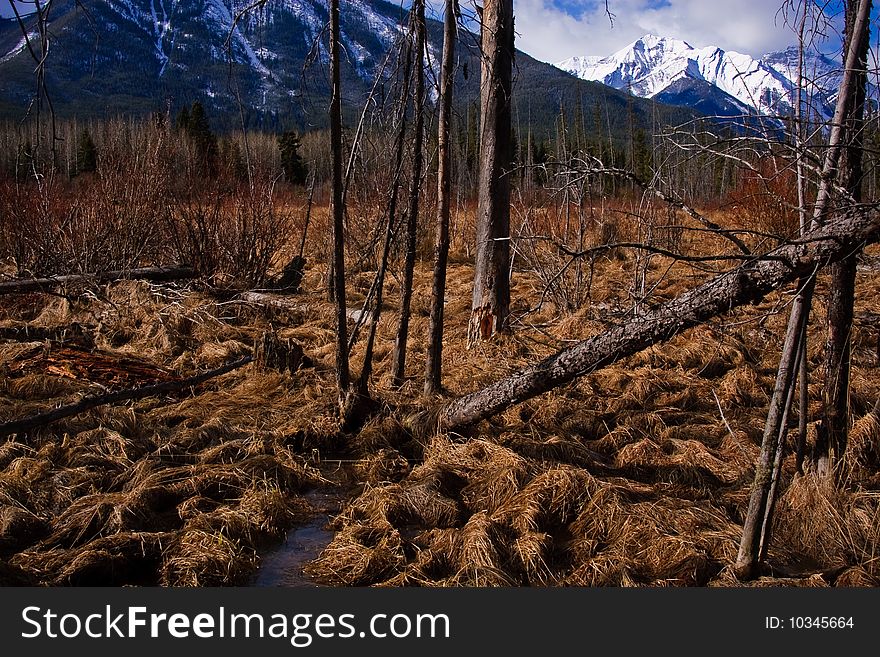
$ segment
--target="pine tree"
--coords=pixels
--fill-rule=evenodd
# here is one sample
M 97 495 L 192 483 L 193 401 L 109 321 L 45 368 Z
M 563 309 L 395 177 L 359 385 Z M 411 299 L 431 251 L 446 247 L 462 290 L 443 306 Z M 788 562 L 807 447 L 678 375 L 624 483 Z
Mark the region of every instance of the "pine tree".
M 308 170 L 299 153 L 300 142 L 296 133 L 292 131 L 288 131 L 281 134 L 277 137 L 277 142 L 280 154 L 282 168 L 285 178 L 289 183 L 297 185 L 304 185 L 308 174 Z
M 76 173 L 96 172 L 97 168 L 97 150 L 92 138 L 87 129 L 84 129 L 80 134 L 77 145 L 76 158 Z

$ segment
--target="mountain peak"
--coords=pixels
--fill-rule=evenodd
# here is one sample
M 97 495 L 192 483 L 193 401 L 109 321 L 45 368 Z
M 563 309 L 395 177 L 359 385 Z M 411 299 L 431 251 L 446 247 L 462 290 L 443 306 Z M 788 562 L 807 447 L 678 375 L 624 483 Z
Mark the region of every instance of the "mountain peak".
M 652 33 L 648 33 L 629 46 L 630 49 L 639 48 L 653 49 L 660 48 L 664 50 L 691 50 L 695 49 L 686 41 L 670 37 L 660 36 Z

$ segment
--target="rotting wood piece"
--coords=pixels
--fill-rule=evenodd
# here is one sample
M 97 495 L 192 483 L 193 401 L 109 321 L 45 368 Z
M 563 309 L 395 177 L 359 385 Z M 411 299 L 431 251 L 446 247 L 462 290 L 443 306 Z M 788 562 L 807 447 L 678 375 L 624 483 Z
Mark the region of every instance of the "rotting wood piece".
M 105 283 L 120 280 L 145 280 L 153 282 L 165 282 L 195 278 L 199 275 L 194 269 L 188 266 L 160 266 L 111 271 L 96 273 L 62 275 L 38 278 L 9 280 L 0 282 L 0 295 L 15 294 L 52 290 L 72 284 L 87 283 Z
M 12 363 L 9 369 L 11 373 L 28 371 L 35 369 L 67 378 L 110 386 L 131 386 L 148 382 L 161 382 L 180 381 L 179 376 L 145 361 L 104 352 L 94 352 L 75 346 L 65 346 L 56 348 L 38 348 L 23 355 Z
M 46 412 L 36 414 L 29 417 L 0 424 L 0 437 L 23 433 L 32 429 L 49 424 L 58 420 L 76 415 L 96 407 L 185 390 L 242 367 L 253 361 L 253 356 L 248 355 L 219 367 L 188 378 L 175 381 L 166 381 L 100 395 L 88 396 L 75 403 L 59 407 Z

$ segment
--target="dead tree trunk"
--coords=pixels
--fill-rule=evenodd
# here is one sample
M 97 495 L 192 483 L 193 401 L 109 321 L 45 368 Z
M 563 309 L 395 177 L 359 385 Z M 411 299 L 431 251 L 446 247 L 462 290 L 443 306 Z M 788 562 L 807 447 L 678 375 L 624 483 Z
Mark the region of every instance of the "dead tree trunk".
M 440 425 L 448 431 L 456 431 L 497 414 L 510 407 L 614 363 L 649 346 L 662 343 L 680 333 L 747 303 L 756 303 L 770 292 L 809 275 L 822 266 L 840 260 L 854 249 L 880 240 L 880 214 L 855 209 L 828 225 L 810 232 L 803 239 L 780 247 L 763 257 L 756 257 L 682 295 L 640 318 L 573 345 L 541 361 L 478 391 L 455 400 L 443 408 L 439 416 Z
M 414 0 L 412 10 L 413 19 L 415 23 L 415 129 L 412 168 L 408 203 L 404 271 L 399 325 L 393 353 L 392 370 L 392 386 L 399 387 L 404 380 L 416 251 L 417 226 L 419 209 L 419 193 L 422 181 L 425 89 L 424 58 L 426 35 L 424 0 Z
M 514 20 L 512 0 L 486 0 L 482 14 L 481 121 L 480 155 L 476 233 L 477 246 L 471 316 L 468 331 L 468 345 L 488 339 L 498 332 L 506 330 L 510 303 L 509 257 L 510 193 L 509 173 L 511 161 L 511 111 L 512 65 L 514 50 Z
M 810 310 L 816 271 L 802 279 L 802 287 L 792 307 L 781 360 L 766 422 L 759 459 L 734 571 L 739 579 L 750 579 L 756 576 L 761 554 L 766 552 L 767 546 L 761 543 L 766 534 L 761 528 L 770 525 L 773 503 L 771 496 L 776 490 L 774 485 L 776 454 L 779 447 L 778 441 L 784 438 L 782 420 L 786 415 L 785 403 L 791 398 L 790 387 L 794 385 L 795 359 L 798 352 L 796 342 L 805 331 Z M 845 122 L 855 97 L 855 70 L 862 39 L 867 37 L 867 27 L 870 10 L 870 0 L 861 0 L 854 30 L 847 52 L 845 73 L 839 92 L 814 209 L 812 228 L 823 225 L 830 210 L 832 183 L 836 177 L 842 147 L 845 142 Z M 842 252 L 837 262 L 853 252 Z
M 830 267 L 830 285 L 826 316 L 827 334 L 825 356 L 823 395 L 823 419 L 814 456 L 817 473 L 828 477 L 840 468 L 847 444 L 849 421 L 849 391 L 851 348 L 851 336 L 853 321 L 857 252 Z M 857 69 L 854 73 L 854 101 L 846 118 L 846 147 L 842 150 L 838 173 L 838 185 L 848 191 L 855 203 L 862 202 L 862 135 L 867 76 L 868 38 L 862 38 L 857 56 Z M 853 40 L 858 8 L 857 3 L 851 1 L 846 4 L 846 44 Z
M 441 68 L 438 131 L 438 192 L 431 308 L 429 320 L 425 383 L 424 388 L 425 394 L 436 394 L 441 388 L 442 352 L 445 296 L 449 242 L 449 232 L 451 189 L 451 163 L 450 140 L 452 110 L 455 46 L 457 34 L 456 23 L 458 10 L 456 0 L 446 0 L 444 23 L 444 41 Z
M 373 307 L 370 313 L 370 323 L 365 347 L 363 364 L 357 385 L 358 395 L 364 399 L 368 397 L 368 386 L 372 371 L 372 360 L 375 337 L 380 317 L 383 300 L 384 282 L 387 271 L 389 257 L 396 230 L 397 207 L 402 173 L 405 139 L 407 128 L 407 108 L 411 82 L 413 50 L 408 46 L 406 50 L 402 89 L 397 108 L 397 116 L 398 128 L 395 141 L 393 172 L 386 216 L 386 232 L 378 270 L 372 287 L 373 299 Z
M 332 162 L 332 203 L 333 253 L 332 264 L 333 294 L 336 304 L 336 379 L 338 400 L 341 417 L 345 417 L 345 411 L 349 394 L 350 380 L 347 333 L 344 251 L 344 205 L 342 199 L 343 186 L 342 165 L 342 129 L 340 63 L 340 23 L 339 0 L 330 0 L 330 48 L 332 93 L 330 107 L 331 158 Z

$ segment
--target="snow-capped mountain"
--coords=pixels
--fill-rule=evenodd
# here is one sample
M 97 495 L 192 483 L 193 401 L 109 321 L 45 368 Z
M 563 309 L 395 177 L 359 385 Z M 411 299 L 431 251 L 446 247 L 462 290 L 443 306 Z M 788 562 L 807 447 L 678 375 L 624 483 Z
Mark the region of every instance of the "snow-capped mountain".
M 197 98 L 207 99 L 221 109 L 231 109 L 240 97 L 251 110 L 264 115 L 279 111 L 303 115 L 309 111 L 302 104 L 326 96 L 328 84 L 326 69 L 327 53 L 319 37 L 328 21 L 327 0 L 267 0 L 251 12 L 242 11 L 256 4 L 251 0 L 98 0 L 80 5 L 73 0 L 55 0 L 50 28 L 52 43 L 47 68 L 57 107 L 78 106 L 78 114 L 95 114 L 108 105 L 123 111 L 142 111 L 143 106 L 160 98 L 175 105 Z M 348 88 L 357 89 L 370 81 L 389 50 L 406 29 L 406 12 L 401 6 L 378 0 L 348 0 L 341 16 L 342 47 L 345 53 L 343 76 Z M 34 64 L 16 20 L 0 20 L 0 105 L 24 106 L 32 93 Z M 305 63 L 312 62 L 313 70 L 303 85 Z M 435 45 L 428 46 L 431 63 L 438 58 Z
M 683 40 L 647 35 L 608 57 L 576 57 L 557 63 L 558 67 L 583 79 L 597 81 L 641 97 L 652 98 L 668 103 L 699 108 L 703 113 L 727 116 L 758 113 L 762 115 L 780 117 L 790 116 L 796 99 L 795 91 L 798 74 L 798 53 L 795 47 L 759 58 L 715 47 L 695 48 Z M 839 85 L 841 74 L 839 65 L 827 57 L 811 53 L 806 59 L 803 73 L 805 78 L 813 81 L 806 94 L 814 112 L 828 119 L 833 112 L 833 99 Z

